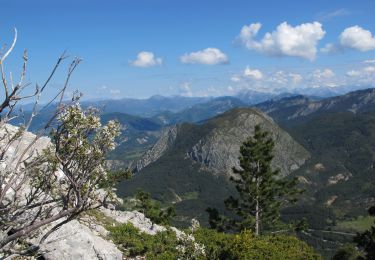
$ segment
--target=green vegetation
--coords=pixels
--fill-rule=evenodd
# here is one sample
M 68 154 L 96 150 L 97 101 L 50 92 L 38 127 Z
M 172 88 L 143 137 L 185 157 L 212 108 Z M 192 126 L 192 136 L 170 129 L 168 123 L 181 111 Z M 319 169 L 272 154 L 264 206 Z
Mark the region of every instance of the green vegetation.
M 284 120 L 300 109 L 298 104 L 291 108 L 286 105 L 287 114 L 282 114 L 277 109 L 273 110 L 275 117 L 290 134 L 311 153 L 311 159 L 302 167 L 293 173 L 291 177 L 302 177 L 307 181 L 299 184 L 306 191 L 297 204 L 281 209 L 281 221 L 294 221 L 305 217 L 311 230 L 303 239 L 316 248 L 320 248 L 327 258 L 332 256 L 332 252 L 336 251 L 339 246 L 352 240 L 353 235 L 341 235 L 320 231 L 342 231 L 351 233 L 355 230 L 361 232 L 371 224 L 370 217 L 359 217 L 365 215 L 365 211 L 375 194 L 374 168 L 375 148 L 375 113 L 370 109 L 359 111 L 355 114 L 346 110 L 354 104 L 360 104 L 361 100 L 347 100 L 345 109 L 326 112 L 322 111 L 306 117 L 296 118 L 292 123 Z M 151 193 L 154 198 L 164 202 L 176 202 L 177 224 L 181 225 L 189 221 L 193 217 L 198 218 L 203 226 L 207 225 L 205 210 L 208 206 L 217 208 L 223 214 L 226 209 L 218 202 L 236 194 L 235 188 L 225 180 L 215 179 L 210 174 L 199 170 L 198 165 L 191 165 L 185 158 L 186 151 L 200 139 L 205 134 L 205 130 L 194 125 L 184 124 L 179 129 L 177 141 L 180 146 L 171 148 L 166 155 L 142 171 L 142 176 L 137 176 L 129 183 L 119 189 L 121 194 L 131 195 L 137 188 L 141 187 Z M 197 197 L 184 196 L 184 194 L 197 194 Z M 326 202 L 335 197 L 329 206 Z M 336 176 L 341 177 L 336 181 L 332 181 Z M 183 200 L 177 201 L 175 194 Z M 289 113 L 287 109 L 293 110 Z
M 110 217 L 106 216 L 104 213 L 97 209 L 91 209 L 85 212 L 86 215 L 94 218 L 97 223 L 106 227 L 109 227 L 116 224 L 116 221 Z
M 120 182 L 124 180 L 130 179 L 132 177 L 132 173 L 130 170 L 126 169 L 120 169 L 118 170 L 113 170 L 108 172 L 108 177 L 104 180 L 98 183 L 100 189 L 101 188 L 111 188 L 113 187 Z
M 195 255 L 194 243 L 187 243 L 183 240 L 178 240 L 174 231 L 170 230 L 159 232 L 155 235 L 151 235 L 143 233 L 130 224 L 123 224 L 114 227 L 110 226 L 107 228 L 110 232 L 110 237 L 120 248 L 124 252 L 125 256 L 131 257 L 140 256 L 144 256 L 148 259 L 158 259 L 162 260 L 167 259 L 176 259 L 190 255 L 192 260 Z M 199 254 L 195 256 L 199 259 Z M 184 250 L 180 249 L 184 246 Z M 183 259 L 189 259 L 188 257 Z
M 185 200 L 195 200 L 199 198 L 199 193 L 195 191 L 191 192 L 189 192 L 185 194 L 182 195 L 182 199 Z
M 173 206 L 162 209 L 161 206 L 160 202 L 151 199 L 150 193 L 143 191 L 138 191 L 135 196 L 136 201 L 134 209 L 135 209 L 141 212 L 154 223 L 164 225 L 169 225 L 171 220 L 175 215 L 175 210 Z
M 136 174 L 132 179 L 123 182 L 118 185 L 117 193 L 119 197 L 132 197 L 140 189 L 144 190 L 152 195 L 152 198 L 165 204 L 170 204 L 174 203 L 176 211 L 177 219 L 174 220 L 173 225 L 187 227 L 192 218 L 196 218 L 204 225 L 208 225 L 207 219 L 206 208 L 210 206 L 225 212 L 224 199 L 235 193 L 235 188 L 226 178 L 219 176 L 215 176 L 208 172 L 200 170 L 200 164 L 192 164 L 190 159 L 186 157 L 186 151 L 194 145 L 214 127 L 214 125 L 207 125 L 205 128 L 198 125 L 184 124 L 178 127 L 177 137 L 173 146 L 160 158 L 155 162 L 144 168 L 140 174 Z M 187 194 L 187 198 L 183 196 Z
M 227 221 L 220 218 L 214 209 L 208 208 L 210 216 L 210 223 L 212 228 L 226 229 L 228 228 L 242 230 L 250 229 L 254 230 L 255 234 L 259 235 L 264 227 L 275 226 L 279 219 L 279 215 L 280 207 L 286 202 L 293 202 L 297 200 L 296 196 L 302 192 L 295 188 L 297 181 L 296 179 L 288 180 L 278 178 L 279 170 L 271 170 L 271 163 L 273 155 L 274 142 L 267 131 L 262 131 L 260 125 L 256 125 L 254 131 L 254 136 L 247 139 L 240 148 L 240 155 L 239 159 L 241 169 L 233 168 L 233 175 L 230 180 L 236 184 L 236 188 L 239 196 L 238 198 L 230 197 L 225 201 L 225 205 L 239 217 Z
M 319 255 L 315 253 L 313 249 L 303 242 L 294 237 L 281 235 L 260 236 L 256 237 L 249 231 L 245 231 L 238 234 L 228 234 L 206 229 L 199 229 L 193 232 L 196 244 L 187 238 L 178 239 L 173 231 L 169 230 L 154 235 L 149 235 L 142 233 L 130 224 L 114 226 L 108 227 L 111 239 L 117 244 L 128 257 L 144 256 L 148 259 L 247 259 L 273 259 L 277 260 L 282 259 L 298 259 L 302 260 L 315 259 L 322 259 Z M 204 249 L 204 255 L 199 249 L 201 245 Z
M 314 252 L 314 250 L 305 243 L 292 236 L 280 235 L 273 235 L 255 236 L 252 232 L 247 230 L 237 234 L 231 234 L 218 232 L 210 229 L 200 229 L 193 234 L 197 242 L 204 245 L 207 259 L 288 259 L 321 259 L 319 255 Z
M 305 178 L 306 182 L 300 184 L 306 191 L 296 205 L 282 210 L 282 219 L 298 219 L 306 217 L 310 228 L 316 230 L 328 230 L 341 231 L 350 233 L 361 232 L 369 226 L 370 217 L 359 217 L 367 215 L 365 209 L 369 207 L 372 199 L 375 195 L 375 166 L 374 162 L 375 154 L 375 112 L 368 111 L 359 113 L 343 112 L 321 113 L 313 117 L 306 118 L 292 124 L 283 121 L 282 124 L 295 140 L 305 147 L 311 153 L 311 159 L 291 175 Z M 305 240 L 327 258 L 333 257 L 332 252 L 336 252 L 341 245 L 352 241 L 353 235 L 338 235 L 334 237 L 327 238 L 325 233 L 321 235 L 316 232 L 310 236 L 304 237 Z M 331 205 L 327 205 L 328 200 L 335 198 Z M 336 181 L 332 182 L 336 177 L 342 177 Z
M 117 148 L 112 152 L 109 155 L 108 159 L 113 160 L 117 160 L 121 166 L 125 165 L 126 166 L 132 161 L 139 159 L 145 152 L 152 147 L 157 140 L 160 134 L 162 128 L 162 124 L 153 119 L 143 118 L 138 116 L 121 113 L 110 113 L 101 115 L 101 121 L 106 122 L 110 120 L 116 120 L 120 123 L 122 127 L 121 131 L 121 135 L 117 140 L 119 144 Z
M 303 176 L 312 184 L 305 184 L 304 187 L 306 189 L 305 198 L 314 198 L 306 203 L 312 207 L 326 207 L 326 202 L 334 196 L 338 196 L 330 206 L 337 221 L 343 221 L 350 220 L 366 213 L 364 209 L 370 206 L 367 201 L 374 196 L 375 186 L 374 174 L 375 142 L 375 113 L 354 114 L 349 112 L 341 113 L 323 114 L 289 129 L 290 134 L 305 147 L 312 154 L 312 159 L 300 169 L 293 173 L 297 176 Z M 329 182 L 338 175 L 342 174 L 340 179 L 336 182 Z M 324 167 L 316 168 L 317 163 Z
M 340 247 L 336 253 L 332 258 L 332 260 L 356 260 L 361 259 L 362 255 L 360 253 L 353 244 L 345 244 L 344 246 Z
M 362 217 L 364 216 L 360 216 L 357 218 L 352 220 L 342 221 L 337 222 L 335 229 L 340 230 L 344 230 L 356 232 L 362 232 L 369 229 L 373 224 L 375 219 L 374 217 L 370 216 Z
M 365 231 L 365 232 L 359 234 L 355 237 L 353 241 L 354 241 L 363 253 L 365 257 L 365 258 L 362 259 L 367 259 L 372 260 L 370 259 L 375 259 L 375 222 L 374 225 L 370 227 L 370 229 Z M 374 217 L 375 215 L 375 206 L 371 206 L 368 211 L 369 215 Z

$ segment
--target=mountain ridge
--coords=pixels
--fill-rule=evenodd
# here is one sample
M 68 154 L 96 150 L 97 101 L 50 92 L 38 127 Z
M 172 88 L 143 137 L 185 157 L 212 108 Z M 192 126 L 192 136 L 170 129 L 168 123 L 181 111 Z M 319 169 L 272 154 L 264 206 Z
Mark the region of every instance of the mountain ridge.
M 150 163 L 144 164 L 131 180 L 121 183 L 118 188 L 119 196 L 129 196 L 135 191 L 140 188 L 150 192 L 154 198 L 168 204 L 175 203 L 179 215 L 199 218 L 204 223 L 208 223 L 205 209 L 209 206 L 224 208 L 223 202 L 226 197 L 234 194 L 234 186 L 228 181 L 231 174 L 231 167 L 238 166 L 239 147 L 247 138 L 253 134 L 254 126 L 259 123 L 267 130 L 271 132 L 271 136 L 276 139 L 275 158 L 273 166 L 279 165 L 283 177 L 288 175 L 290 171 L 297 169 L 309 158 L 308 152 L 297 143 L 270 118 L 258 110 L 247 108 L 237 108 L 198 124 L 192 124 L 186 123 L 179 125 L 165 137 L 163 142 L 156 145 L 164 149 L 155 149 L 162 152 L 155 157 L 152 152 L 140 161 Z

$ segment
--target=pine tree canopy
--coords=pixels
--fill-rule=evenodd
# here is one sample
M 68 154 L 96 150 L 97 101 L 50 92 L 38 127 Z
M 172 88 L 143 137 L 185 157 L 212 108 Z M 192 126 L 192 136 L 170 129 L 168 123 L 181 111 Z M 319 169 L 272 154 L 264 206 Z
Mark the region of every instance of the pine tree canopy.
M 296 201 L 296 197 L 301 191 L 295 188 L 297 181 L 296 179 L 289 180 L 281 179 L 279 175 L 280 171 L 271 167 L 271 162 L 273 158 L 274 141 L 268 132 L 261 129 L 260 125 L 256 125 L 254 131 L 254 136 L 247 139 L 240 148 L 240 155 L 239 160 L 240 164 L 240 168 L 233 167 L 233 175 L 231 179 L 236 185 L 239 197 L 238 198 L 230 197 L 225 202 L 227 208 L 233 211 L 239 217 L 231 221 L 231 225 L 240 230 L 249 229 L 253 229 L 257 235 L 261 228 L 271 226 L 276 223 L 279 218 L 279 214 L 280 208 L 284 203 Z

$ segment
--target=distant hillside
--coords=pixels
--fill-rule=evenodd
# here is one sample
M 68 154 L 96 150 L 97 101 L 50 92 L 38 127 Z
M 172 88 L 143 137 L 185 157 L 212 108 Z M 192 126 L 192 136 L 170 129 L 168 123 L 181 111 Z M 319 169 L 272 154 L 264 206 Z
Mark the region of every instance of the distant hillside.
M 121 134 L 117 141 L 119 144 L 116 149 L 109 154 L 109 164 L 115 168 L 120 167 L 131 167 L 135 160 L 136 161 L 149 149 L 150 149 L 159 138 L 163 128 L 163 125 L 152 119 L 116 112 L 101 115 L 101 120 L 104 124 L 110 120 L 117 120 L 121 125 Z
M 159 130 L 164 126 L 155 120 L 127 114 L 123 113 L 115 112 L 113 113 L 109 113 L 103 114 L 101 117 L 101 122 L 106 123 L 110 120 L 114 120 L 118 121 L 121 125 L 126 126 L 128 131 L 154 131 Z
M 174 96 L 170 97 L 158 96 L 153 96 L 147 99 L 120 99 L 112 100 L 94 101 L 90 101 L 82 102 L 82 106 L 92 106 L 99 107 L 103 108 L 103 113 L 108 113 L 117 112 L 129 114 L 145 117 L 152 117 L 165 111 L 178 112 L 194 105 L 208 101 L 211 98 L 201 97 L 190 97 Z
M 373 221 L 360 217 L 367 215 L 366 209 L 375 204 L 375 89 L 366 89 L 318 101 L 313 101 L 303 96 L 299 96 L 273 101 L 269 101 L 258 105 L 259 108 L 266 112 L 282 125 L 287 132 L 310 152 L 312 158 L 291 175 L 298 177 L 302 186 L 306 191 L 298 205 L 284 209 L 282 215 L 285 220 L 307 218 L 311 228 L 315 230 L 331 230 L 350 233 L 346 235 L 337 235 L 327 232 L 313 231 L 311 235 L 303 238 L 325 255 L 329 256 L 342 243 L 351 241 L 353 233 L 369 226 Z
M 248 106 L 243 102 L 237 98 L 233 97 L 218 97 L 220 98 L 215 98 L 206 102 L 201 103 L 194 105 L 179 112 L 174 113 L 168 112 L 163 113 L 154 117 L 157 120 L 166 124 L 174 124 L 188 122 L 193 123 L 202 121 L 214 117 L 234 108 L 243 107 Z
M 163 127 L 185 122 L 199 122 L 223 113 L 233 108 L 237 107 L 244 106 L 242 102 L 235 98 L 231 97 L 224 97 L 220 98 L 216 98 L 206 102 L 195 105 L 180 112 L 175 113 L 167 111 L 154 117 L 148 118 L 144 118 L 137 116 L 130 115 L 122 113 L 110 113 L 101 115 L 104 122 L 110 119 L 117 119 L 124 127 L 121 135 L 125 138 L 119 147 L 111 153 L 110 159 L 116 160 L 115 165 L 122 166 L 126 165 L 135 166 L 135 161 L 144 153 L 153 146 L 160 136 L 161 136 Z
M 243 141 L 253 134 L 254 126 L 259 123 L 267 130 L 271 132 L 276 141 L 274 166 L 280 168 L 284 176 L 299 168 L 310 155 L 284 131 L 275 124 L 272 119 L 253 109 L 234 109 L 201 124 L 183 124 L 168 133 L 162 142 L 158 142 L 151 150 L 156 151 L 145 155 L 150 157 L 143 158 L 140 172 L 136 174 L 132 180 L 122 183 L 119 187 L 118 191 L 121 196 L 127 196 L 133 194 L 138 189 L 148 190 L 155 198 L 167 203 L 175 203 L 179 214 L 186 217 L 197 217 L 206 224 L 207 216 L 204 210 L 209 206 L 223 208 L 223 200 L 235 191 L 232 184 L 228 182 L 231 167 L 239 164 L 237 158 L 239 154 L 239 148 Z
M 375 172 L 375 89 L 367 89 L 349 93 L 345 95 L 326 99 L 319 101 L 313 101 L 303 96 L 299 96 L 261 103 L 258 107 L 279 122 L 288 133 L 311 153 L 311 159 L 293 174 L 302 176 L 301 180 L 309 192 L 305 197 L 316 206 L 340 209 L 340 214 L 335 214 L 339 219 L 365 213 L 365 208 L 375 201 L 375 190 L 369 187 L 375 184 L 375 180 L 372 176 Z
M 278 122 L 283 123 L 289 122 L 288 124 L 305 120 L 324 113 L 341 112 L 351 112 L 356 114 L 368 111 L 375 111 L 375 89 L 367 89 L 363 90 L 355 91 L 347 94 L 316 101 L 304 96 L 298 96 L 288 97 L 277 100 L 272 100 L 261 103 L 255 106 L 272 117 Z

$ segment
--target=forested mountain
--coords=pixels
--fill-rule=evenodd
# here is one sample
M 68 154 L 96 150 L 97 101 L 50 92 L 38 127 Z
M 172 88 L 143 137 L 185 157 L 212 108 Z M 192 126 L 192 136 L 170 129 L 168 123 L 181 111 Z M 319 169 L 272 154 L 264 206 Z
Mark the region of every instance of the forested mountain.
M 333 230 L 345 233 L 337 235 L 328 232 L 312 231 L 311 236 L 306 238 L 324 253 L 330 255 L 341 244 L 350 240 L 354 233 L 369 227 L 373 222 L 372 218 L 367 216 L 366 210 L 375 202 L 375 134 L 375 89 L 366 89 L 318 101 L 313 101 L 303 96 L 298 96 L 259 104 L 258 107 L 270 115 L 296 140 L 311 154 L 311 159 L 291 175 L 299 178 L 301 184 L 306 191 L 298 205 L 283 210 L 283 218 L 288 220 L 306 218 L 311 228 L 315 230 Z
M 121 183 L 118 191 L 121 196 L 131 195 L 138 189 L 143 189 L 150 192 L 157 199 L 165 203 L 174 203 L 183 223 L 183 217 L 198 217 L 203 223 L 207 223 L 207 216 L 204 210 L 209 206 L 224 207 L 223 200 L 234 192 L 233 185 L 228 182 L 232 166 L 238 165 L 239 148 L 243 141 L 253 134 L 254 126 L 259 124 L 271 133 L 276 142 L 274 166 L 281 169 L 281 173 L 285 176 L 297 169 L 309 158 L 309 153 L 284 131 L 276 125 L 272 119 L 257 110 L 251 109 L 235 109 L 199 124 L 183 124 L 173 128 L 166 132 L 165 137 L 155 144 L 150 153 L 146 153 L 144 158 L 138 163 L 139 172 L 129 181 Z
M 271 127 L 267 128 L 279 142 L 279 147 L 275 152 L 274 166 L 281 168 L 283 173 L 299 179 L 300 186 L 306 190 L 299 203 L 282 211 L 282 218 L 286 221 L 307 218 L 311 231 L 310 237 L 304 238 L 321 250 L 324 254 L 329 255 L 342 243 L 351 239 L 352 234 L 373 223 L 366 216 L 366 209 L 374 203 L 375 199 L 375 135 L 375 91 L 371 88 L 321 100 L 315 100 L 302 96 L 287 97 L 262 103 L 257 106 L 279 123 L 286 132 L 279 128 L 270 118 L 256 110 L 250 109 L 235 109 L 198 124 L 183 124 L 166 130 L 159 141 L 138 163 L 138 172 L 134 179 L 120 187 L 120 195 L 130 195 L 134 190 L 141 188 L 150 191 L 154 198 L 167 203 L 174 203 L 180 215 L 200 217 L 207 220 L 205 209 L 208 205 L 223 209 L 222 200 L 234 192 L 233 186 L 226 181 L 232 165 L 236 164 L 239 145 L 250 134 L 255 123 L 260 122 Z M 280 143 L 280 136 L 290 136 L 285 132 L 291 135 L 290 141 Z M 348 233 L 348 235 L 336 235 L 326 230 Z M 296 167 L 288 162 L 296 161 Z

